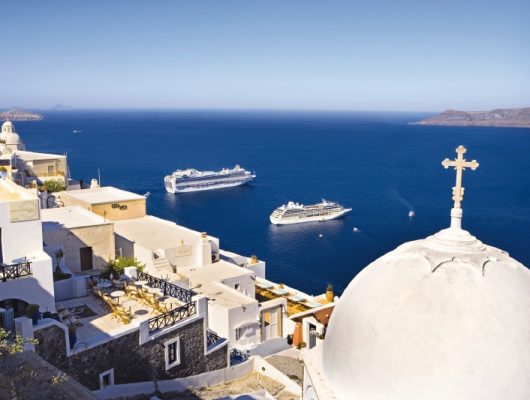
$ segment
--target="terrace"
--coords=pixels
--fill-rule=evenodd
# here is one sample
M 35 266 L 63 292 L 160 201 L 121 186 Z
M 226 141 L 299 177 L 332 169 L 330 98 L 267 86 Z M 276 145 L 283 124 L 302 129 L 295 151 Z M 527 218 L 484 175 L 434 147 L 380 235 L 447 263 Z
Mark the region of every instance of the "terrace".
M 263 302 L 279 298 L 285 298 L 287 301 L 287 314 L 290 316 L 303 312 L 321 307 L 323 304 L 313 297 L 297 290 L 286 286 L 282 284 L 277 284 L 261 278 L 256 278 L 256 298 L 260 303 Z
M 120 281 L 115 283 L 96 277 L 90 281 L 91 293 L 87 296 L 58 302 L 56 306 L 61 320 L 66 325 L 75 327 L 77 339 L 75 350 L 82 350 L 93 346 L 139 328 L 141 324 L 147 324 L 147 331 L 149 335 L 153 335 L 162 330 L 197 314 L 197 303 L 192 300 L 193 292 L 181 288 L 177 286 L 149 275 L 140 273 L 137 281 Z

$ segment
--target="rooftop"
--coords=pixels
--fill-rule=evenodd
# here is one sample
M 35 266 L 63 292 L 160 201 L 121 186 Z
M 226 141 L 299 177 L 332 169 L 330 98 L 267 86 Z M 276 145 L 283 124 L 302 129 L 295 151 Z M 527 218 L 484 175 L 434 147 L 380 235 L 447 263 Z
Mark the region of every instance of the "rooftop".
M 190 267 L 178 268 L 178 272 L 189 279 L 189 284 L 197 294 L 199 293 L 211 299 L 215 299 L 216 304 L 227 308 L 236 307 L 246 304 L 250 304 L 256 302 L 255 298 L 248 296 L 229 286 L 222 283 L 224 280 L 244 276 L 255 275 L 252 271 L 237 266 L 225 261 L 221 260 L 213 264 L 200 267 Z
M 29 161 L 46 160 L 61 158 L 66 158 L 66 156 L 64 155 L 60 155 L 44 153 L 35 152 L 18 150 L 15 153 L 16 156 L 21 159 L 25 161 Z
M 69 206 L 64 207 L 45 209 L 41 209 L 41 216 L 43 224 L 43 230 L 53 230 L 61 228 L 70 228 L 68 229 L 92 226 L 103 225 L 103 224 L 107 225 L 112 223 L 100 216 L 80 206 Z
M 37 196 L 34 190 L 22 188 L 22 187 L 9 180 L 0 179 L 0 201 L 7 202 L 13 201 L 28 200 L 36 200 Z
M 143 247 L 154 251 L 161 248 L 165 249 L 170 248 L 177 247 L 182 241 L 187 244 L 195 242 L 201 238 L 201 233 L 178 225 L 173 222 L 165 220 L 152 216 L 144 216 L 146 217 L 117 221 L 115 223 L 115 232 L 120 235 L 130 240 L 134 240 L 134 242 Z
M 145 199 L 145 197 L 140 195 L 110 186 L 109 186 L 92 189 L 84 189 L 61 192 L 61 196 L 68 196 L 92 205 L 135 200 Z

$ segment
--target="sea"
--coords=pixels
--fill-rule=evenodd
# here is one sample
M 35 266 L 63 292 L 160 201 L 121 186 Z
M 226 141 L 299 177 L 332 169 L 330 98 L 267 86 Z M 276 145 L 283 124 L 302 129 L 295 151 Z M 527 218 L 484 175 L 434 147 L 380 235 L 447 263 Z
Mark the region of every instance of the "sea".
M 219 238 L 221 248 L 245 255 L 255 255 L 266 262 L 268 278 L 313 294 L 323 293 L 329 282 L 339 295 L 357 274 L 374 260 L 405 242 L 424 238 L 449 226 L 455 171 L 442 168 L 441 160 L 456 157 L 455 148 L 461 144 L 467 147 L 466 159 L 480 162 L 478 170 L 464 172 L 463 227 L 485 243 L 500 248 L 525 265 L 530 266 L 530 129 L 506 128 L 417 126 L 409 123 L 431 115 L 426 113 L 254 111 L 93 110 L 45 112 L 43 121 L 16 122 L 16 129 L 29 150 L 68 155 L 71 177 L 88 182 L 99 175 L 103 186 L 110 185 L 141 194 L 148 194 L 148 213 Z M 219 170 L 237 164 L 255 172 L 258 178 L 249 185 L 212 191 L 181 194 L 165 193 L 163 177 L 177 169 Z M 274 227 L 269 221 L 269 215 L 277 207 L 290 201 L 310 204 L 330 199 L 354 210 L 344 218 L 326 222 Z

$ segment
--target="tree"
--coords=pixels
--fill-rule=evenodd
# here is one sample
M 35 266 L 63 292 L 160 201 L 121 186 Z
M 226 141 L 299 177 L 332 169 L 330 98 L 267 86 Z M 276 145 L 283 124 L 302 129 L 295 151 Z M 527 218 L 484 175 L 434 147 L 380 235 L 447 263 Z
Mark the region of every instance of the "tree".
M 9 341 L 9 332 L 2 328 L 0 328 L 0 357 L 1 357 L 7 354 L 14 354 L 23 352 L 25 344 L 29 343 L 34 344 L 38 344 L 38 341 L 35 339 L 25 339 L 17 335 L 15 336 L 13 340 Z

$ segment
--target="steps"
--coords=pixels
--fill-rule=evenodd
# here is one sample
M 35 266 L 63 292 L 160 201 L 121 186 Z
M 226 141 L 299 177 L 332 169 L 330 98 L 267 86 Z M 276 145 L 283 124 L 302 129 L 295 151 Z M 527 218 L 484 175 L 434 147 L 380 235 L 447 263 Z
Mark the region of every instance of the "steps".
M 160 258 L 156 258 L 153 262 L 153 265 L 156 272 L 156 275 L 159 276 L 164 275 L 162 276 L 170 275 L 173 273 L 173 269 L 171 265 L 168 260 L 164 257 L 158 257 Z

